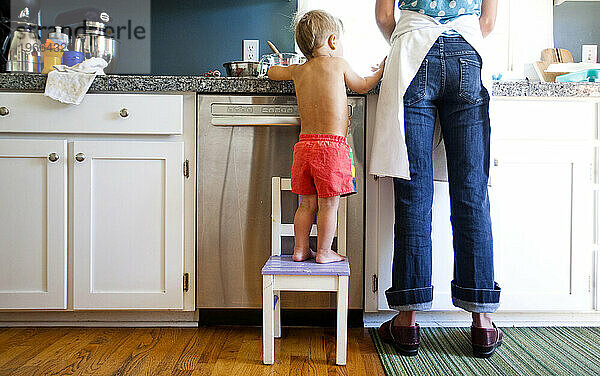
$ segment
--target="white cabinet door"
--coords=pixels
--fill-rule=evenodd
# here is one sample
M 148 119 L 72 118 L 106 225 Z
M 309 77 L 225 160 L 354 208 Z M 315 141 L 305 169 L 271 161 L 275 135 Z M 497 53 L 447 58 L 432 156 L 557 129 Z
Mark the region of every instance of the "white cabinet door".
M 545 143 L 508 141 L 503 142 L 497 141 L 494 146 L 493 156 L 491 204 L 497 279 L 502 289 L 500 310 L 555 310 L 574 311 L 591 309 L 590 277 L 592 269 L 593 225 L 593 192 L 592 187 L 593 147 L 566 146 L 556 143 Z
M 73 272 L 74 309 L 183 309 L 183 142 L 132 142 L 82 141 L 72 143 L 73 183 Z
M 0 309 L 66 309 L 66 195 L 67 191 L 66 176 L 66 142 L 61 140 L 0 140 L 0 175 L 2 180 L 0 186 Z

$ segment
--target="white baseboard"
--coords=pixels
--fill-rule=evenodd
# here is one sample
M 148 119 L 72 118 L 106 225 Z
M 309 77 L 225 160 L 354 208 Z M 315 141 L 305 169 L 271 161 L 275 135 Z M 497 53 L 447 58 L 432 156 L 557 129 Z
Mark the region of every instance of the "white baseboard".
M 167 327 L 198 328 L 198 322 L 180 322 L 176 321 L 168 322 L 162 321 L 150 322 L 130 321 L 132 322 L 122 321 L 94 321 L 90 322 L 74 321 L 22 321 L 18 322 L 0 322 L 0 327 L 136 327 L 134 328 Z
M 196 312 L 158 311 L 48 311 L 45 312 L 35 311 L 33 312 L 0 312 L 0 327 L 19 327 L 32 326 L 55 327 L 169 327 L 198 327 L 198 316 Z
M 494 321 L 499 327 L 550 326 L 592 326 L 596 327 L 600 326 L 600 312 L 584 312 L 580 313 L 562 312 L 499 312 L 492 315 Z M 466 327 L 471 325 L 471 319 L 470 314 L 465 312 L 452 311 L 444 312 L 437 311 L 433 312 L 421 312 L 417 313 L 416 321 L 423 327 Z M 374 313 L 365 313 L 363 319 L 365 327 L 378 327 L 384 322 L 392 318 L 396 313 L 395 311 L 382 311 Z

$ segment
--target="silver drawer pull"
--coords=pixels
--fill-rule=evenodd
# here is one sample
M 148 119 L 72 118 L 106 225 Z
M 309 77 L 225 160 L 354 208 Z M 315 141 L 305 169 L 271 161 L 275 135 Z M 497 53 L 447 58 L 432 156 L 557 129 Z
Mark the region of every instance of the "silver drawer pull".
M 1 107 L 0 108 L 0 116 L 7 116 L 10 112 L 8 108 L 3 106 Z
M 82 153 L 77 153 L 75 157 L 75 159 L 79 162 L 83 162 L 85 159 L 85 155 Z
M 51 162 L 55 162 L 59 159 L 59 155 L 56 153 L 53 153 L 49 154 L 48 158 Z
M 119 115 L 123 118 L 125 118 L 129 116 L 129 113 L 127 108 L 124 108 L 120 110 Z
M 496 168 L 499 164 L 499 163 L 498 159 L 494 159 L 493 163 L 495 167 L 496 165 Z

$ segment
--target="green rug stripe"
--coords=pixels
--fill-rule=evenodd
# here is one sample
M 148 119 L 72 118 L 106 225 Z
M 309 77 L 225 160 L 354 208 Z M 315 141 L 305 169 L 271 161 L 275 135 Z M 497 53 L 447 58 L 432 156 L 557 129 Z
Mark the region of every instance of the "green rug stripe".
M 585 340 L 587 336 L 593 340 L 593 343 L 598 344 L 600 341 L 600 332 L 593 333 L 593 328 L 557 328 L 557 330 L 551 334 L 561 342 L 570 341 L 574 338 L 577 341 L 570 342 L 574 345 L 571 347 L 584 357 L 587 362 L 586 366 L 592 368 L 596 374 L 600 375 L 600 362 L 598 358 L 598 353 L 593 351 L 594 347 L 587 346 Z M 567 344 L 562 344 L 562 351 L 569 349 Z
M 405 357 L 398 354 L 392 346 L 382 341 L 376 329 L 369 330 L 387 376 L 388 375 L 489 375 L 528 375 L 600 375 L 600 328 L 534 327 L 526 328 L 502 328 L 504 335 L 503 344 L 491 359 L 479 359 L 472 356 L 469 328 L 422 328 L 419 355 L 415 357 Z

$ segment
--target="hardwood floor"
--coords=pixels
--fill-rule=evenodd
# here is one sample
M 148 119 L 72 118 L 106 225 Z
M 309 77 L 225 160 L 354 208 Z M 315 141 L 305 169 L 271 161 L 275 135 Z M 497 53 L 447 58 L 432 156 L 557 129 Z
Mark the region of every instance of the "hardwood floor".
M 223 375 L 231 376 L 244 375 L 384 375 L 380 361 L 366 329 L 349 329 L 347 367 L 335 366 L 335 333 L 334 329 L 314 328 L 283 328 L 283 338 L 275 340 L 275 365 L 269 366 L 262 365 L 262 348 L 261 329 L 257 327 L 202 327 L 196 328 L 0 328 L 0 376 L 21 375 L 25 376 L 46 375 Z

